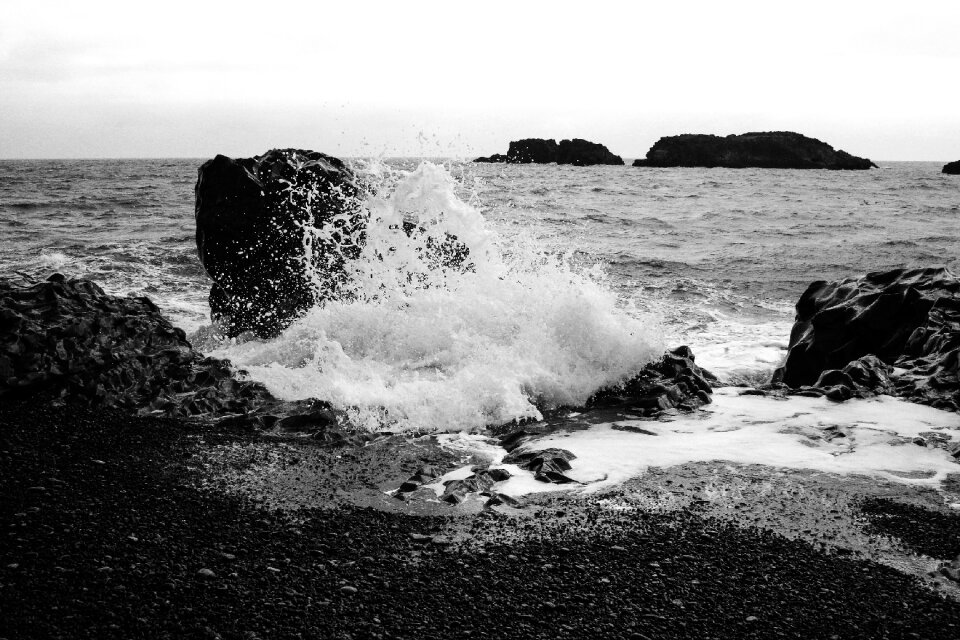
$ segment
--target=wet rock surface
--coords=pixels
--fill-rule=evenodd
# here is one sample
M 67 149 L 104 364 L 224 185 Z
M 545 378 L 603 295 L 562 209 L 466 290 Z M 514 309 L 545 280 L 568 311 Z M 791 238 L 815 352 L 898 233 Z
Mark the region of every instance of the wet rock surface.
M 807 169 L 863 170 L 877 166 L 868 159 L 856 157 L 844 151 L 836 150 L 827 143 L 793 132 L 752 132 L 738 135 L 719 136 L 706 134 L 686 134 L 664 137 L 657 141 L 647 153 L 646 159 L 636 159 L 632 166 L 653 167 L 705 167 Z
M 0 397 L 5 402 L 41 392 L 51 392 L 58 402 L 78 402 L 145 413 L 154 411 L 179 416 L 217 416 L 248 413 L 274 400 L 260 383 L 236 380 L 227 361 L 208 358 L 192 349 L 182 330 L 171 325 L 147 297 L 111 297 L 91 281 L 54 274 L 47 281 L 23 288 L 0 281 Z
M 960 175 L 960 160 L 948 163 L 942 168 L 942 173 L 952 175 Z
M 255 501 L 197 488 L 197 473 L 189 465 L 200 442 L 242 442 L 248 435 L 153 418 L 132 418 L 119 411 L 68 411 L 26 403 L 0 406 L 0 590 L 0 638 L 330 638 L 393 637 L 416 638 L 490 637 L 611 638 L 831 638 L 955 638 L 960 627 L 960 606 L 893 568 L 744 524 L 705 515 L 699 507 L 642 511 L 586 503 L 537 506 L 504 513 L 491 509 L 476 515 L 423 516 L 352 507 L 283 511 L 263 508 Z
M 775 373 L 774 382 L 781 382 L 788 387 L 815 393 L 817 389 L 840 400 L 872 393 L 889 393 L 946 410 L 960 411 L 960 280 L 945 268 L 928 268 L 871 273 L 861 278 L 829 283 L 820 280 L 810 285 L 797 304 L 797 313 L 784 366 Z
M 524 164 L 531 163 L 546 164 L 553 163 L 579 166 L 602 165 L 624 165 L 623 159 L 609 151 L 605 145 L 577 138 L 561 140 L 559 144 L 553 139 L 542 139 L 534 138 L 511 141 L 507 154 L 495 154 L 491 156 L 476 158 L 475 162 Z
M 690 347 L 682 346 L 667 353 L 658 361 L 646 365 L 639 374 L 621 386 L 603 389 L 589 399 L 586 406 L 586 410 L 619 408 L 652 418 L 672 408 L 690 411 L 711 402 L 712 384 L 717 381 L 714 375 L 695 364 L 695 357 Z
M 354 173 L 339 159 L 319 152 L 296 149 L 275 149 L 256 157 L 235 159 L 219 155 L 199 167 L 196 194 L 197 245 L 201 262 L 213 281 L 209 299 L 212 317 L 220 323 L 223 331 L 232 337 L 250 330 L 262 338 L 276 335 L 321 298 L 336 296 L 344 278 L 344 261 L 358 255 L 365 222 L 359 199 L 362 190 Z

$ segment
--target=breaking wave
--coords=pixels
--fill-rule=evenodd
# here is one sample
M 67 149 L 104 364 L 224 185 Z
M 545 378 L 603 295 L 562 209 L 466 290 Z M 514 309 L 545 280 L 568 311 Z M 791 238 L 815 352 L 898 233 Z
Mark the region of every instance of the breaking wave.
M 337 299 L 319 304 L 274 340 L 222 344 L 214 355 L 227 357 L 282 399 L 322 398 L 347 411 L 356 424 L 372 429 L 450 431 L 479 428 L 525 418 L 540 418 L 546 409 L 581 405 L 598 389 L 623 381 L 664 351 L 659 321 L 632 308 L 615 294 L 600 266 L 576 267 L 568 255 L 551 253 L 523 234 L 502 236 L 487 224 L 474 197 L 460 197 L 465 188 L 442 166 L 427 162 L 407 173 L 373 161 L 358 170 L 371 187 L 363 205 L 370 218 L 362 237 L 334 243 L 360 249 L 345 258 L 347 278 Z M 305 233 L 305 258 L 318 246 L 331 246 L 323 230 Z

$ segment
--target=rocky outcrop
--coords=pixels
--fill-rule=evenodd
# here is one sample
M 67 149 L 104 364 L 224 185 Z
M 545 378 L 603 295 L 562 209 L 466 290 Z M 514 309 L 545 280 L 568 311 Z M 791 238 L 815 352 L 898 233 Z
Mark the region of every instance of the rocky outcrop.
M 262 337 L 275 336 L 310 307 L 327 298 L 336 296 L 344 279 L 344 261 L 358 256 L 366 221 L 360 206 L 360 187 L 354 173 L 339 159 L 317 152 L 292 149 L 274 150 L 252 158 L 234 159 L 219 155 L 200 166 L 196 188 L 197 243 L 200 259 L 213 282 L 209 298 L 212 317 L 231 338 L 249 330 Z
M 653 167 L 702 167 L 806 169 L 863 170 L 877 166 L 868 159 L 856 157 L 844 151 L 839 151 L 824 142 L 793 132 L 755 132 L 738 135 L 719 136 L 704 134 L 685 134 L 660 138 L 648 151 L 645 159 L 637 159 L 632 166 Z
M 600 165 L 624 165 L 622 158 L 611 153 L 604 145 L 577 138 L 570 140 L 562 140 L 559 144 L 553 139 L 541 139 L 533 138 L 515 141 L 511 141 L 506 155 L 500 154 L 475 159 L 474 162 L 497 162 L 519 164 L 535 163 L 542 164 L 555 163 L 579 166 Z
M 540 164 L 557 162 L 558 152 L 558 145 L 554 139 L 542 139 L 532 138 L 510 142 L 507 156 L 507 162 L 514 163 L 536 163 Z
M 869 273 L 861 278 L 829 283 L 822 281 L 812 283 L 797 303 L 797 315 L 791 334 L 786 362 L 774 375 L 774 381 L 795 389 L 807 386 L 821 389 L 839 386 L 889 389 L 886 377 L 891 379 L 894 393 L 936 407 L 957 411 L 960 406 L 960 279 L 942 267 Z M 873 355 L 886 367 L 862 358 Z M 845 391 L 836 391 L 837 399 L 844 399 Z M 851 385 L 843 374 L 855 384 Z
M 960 160 L 946 164 L 942 169 L 942 173 L 952 175 L 960 175 Z
M 507 155 L 501 154 L 494 154 L 488 157 L 479 157 L 474 160 L 474 162 L 481 163 L 507 163 L 509 160 Z
M 147 297 L 111 297 L 93 282 L 54 274 L 47 281 L 23 288 L 0 281 L 0 399 L 5 401 L 45 392 L 63 401 L 122 408 L 143 414 L 154 413 L 185 417 L 244 414 L 274 400 L 261 384 L 234 379 L 227 361 L 204 357 L 192 349 L 182 330 L 171 325 Z
M 576 138 L 571 140 L 563 140 L 558 144 L 557 164 L 570 164 L 576 166 L 601 165 L 623 165 L 624 163 L 621 157 L 615 155 L 608 150 L 606 146 L 581 139 Z

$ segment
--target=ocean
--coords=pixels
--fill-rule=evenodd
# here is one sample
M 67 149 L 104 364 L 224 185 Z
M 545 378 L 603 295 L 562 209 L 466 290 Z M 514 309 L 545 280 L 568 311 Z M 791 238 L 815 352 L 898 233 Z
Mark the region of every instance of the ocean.
M 374 429 L 459 432 L 541 415 L 545 409 L 581 404 L 597 389 L 624 380 L 669 346 L 690 345 L 699 363 L 729 385 L 765 382 L 785 355 L 796 301 L 809 283 L 898 267 L 959 266 L 960 254 L 960 181 L 940 173 L 939 163 L 891 162 L 869 171 L 756 170 L 477 164 L 446 159 L 356 159 L 349 162 L 373 189 L 366 205 L 382 227 L 370 240 L 385 251 L 354 264 L 355 299 L 314 309 L 274 341 L 229 342 L 212 335 L 206 300 L 210 283 L 196 254 L 193 189 L 201 159 L 0 161 L 0 275 L 36 281 L 55 272 L 92 279 L 112 294 L 148 295 L 206 353 L 227 358 L 284 400 L 319 396 L 350 412 L 356 423 Z M 470 246 L 475 268 L 465 272 L 430 272 L 386 225 L 399 217 L 455 234 Z

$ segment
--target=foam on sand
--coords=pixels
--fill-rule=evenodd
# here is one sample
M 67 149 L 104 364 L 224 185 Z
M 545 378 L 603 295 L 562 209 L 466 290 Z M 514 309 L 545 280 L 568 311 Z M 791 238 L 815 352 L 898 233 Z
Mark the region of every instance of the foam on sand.
M 559 447 L 573 452 L 577 457 L 567 475 L 593 489 L 617 484 L 643 473 L 649 466 L 664 467 L 693 462 L 720 461 L 822 471 L 830 473 L 877 476 L 903 483 L 938 486 L 949 473 L 960 473 L 960 465 L 943 449 L 912 442 L 923 432 L 936 432 L 953 441 L 960 439 L 960 418 L 955 414 L 889 397 L 834 403 L 822 398 L 793 397 L 786 399 L 739 395 L 739 388 L 725 388 L 715 391 L 714 402 L 697 413 L 678 417 L 668 422 L 638 420 L 601 424 L 582 431 L 557 433 L 536 442 L 533 448 Z M 529 487 L 528 483 L 512 487 L 508 483 L 498 489 L 505 492 Z M 622 429 L 638 426 L 656 436 Z

